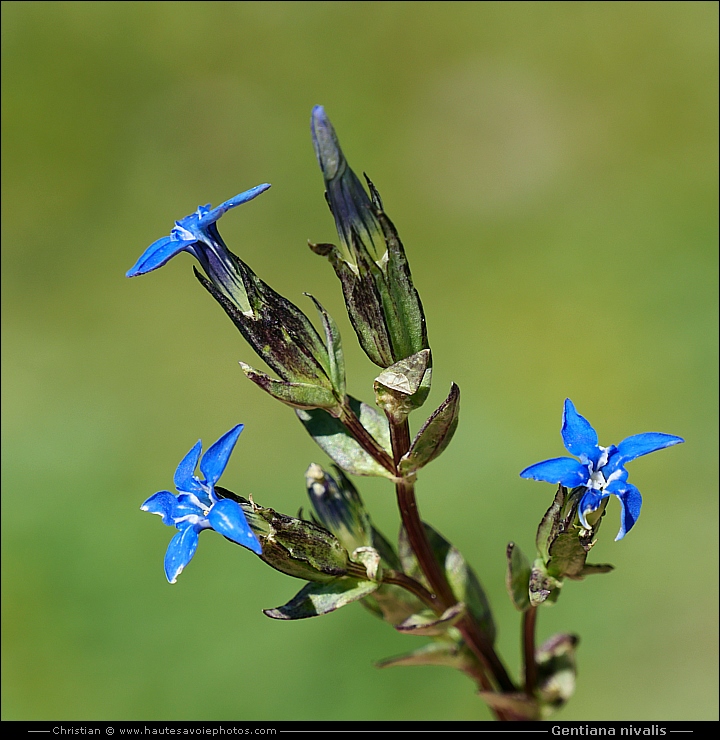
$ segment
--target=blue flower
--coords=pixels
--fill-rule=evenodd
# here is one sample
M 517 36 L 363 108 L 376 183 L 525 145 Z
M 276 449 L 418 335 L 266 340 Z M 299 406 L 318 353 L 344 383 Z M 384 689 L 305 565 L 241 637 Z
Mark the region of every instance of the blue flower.
M 585 491 L 578 505 L 578 516 L 583 527 L 590 529 L 586 519 L 588 514 L 598 509 L 603 499 L 612 494 L 622 503 L 621 526 L 616 540 L 623 538 L 635 523 L 640 513 L 642 499 L 639 490 L 627 481 L 628 474 L 623 465 L 640 456 L 683 442 L 682 438 L 673 435 L 653 432 L 634 435 L 623 440 L 616 446 L 603 447 L 599 445 L 596 431 L 585 418 L 578 414 L 571 400 L 566 398 L 561 432 L 566 450 L 579 457 L 580 461 L 567 457 L 554 458 L 529 466 L 520 473 L 520 477 L 560 484 L 568 488 L 585 487 Z
M 192 558 L 197 548 L 199 533 L 206 529 L 212 529 L 233 541 L 251 550 L 257 554 L 261 554 L 260 543 L 248 524 L 244 514 L 238 503 L 228 498 L 218 498 L 214 488 L 222 474 L 243 427 L 241 424 L 231 429 L 209 448 L 200 461 L 202 445 L 200 440 L 180 462 L 174 477 L 175 486 L 180 493 L 177 497 L 168 491 L 160 491 L 149 498 L 142 504 L 141 509 L 161 516 L 164 524 L 176 527 L 179 531 L 172 539 L 168 547 L 164 565 L 167 578 L 170 583 L 175 583 L 179 575 Z M 203 480 L 193 475 L 199 461 Z
M 253 199 L 269 188 L 270 184 L 261 184 L 234 197 L 213 209 L 209 204 L 199 207 L 197 211 L 176 222 L 169 236 L 162 237 L 149 246 L 126 275 L 132 277 L 148 273 L 162 266 L 180 252 L 187 251 L 198 260 L 214 285 L 244 312 L 251 311 L 246 291 L 233 258 L 218 231 L 216 224 L 220 217 L 229 210 Z

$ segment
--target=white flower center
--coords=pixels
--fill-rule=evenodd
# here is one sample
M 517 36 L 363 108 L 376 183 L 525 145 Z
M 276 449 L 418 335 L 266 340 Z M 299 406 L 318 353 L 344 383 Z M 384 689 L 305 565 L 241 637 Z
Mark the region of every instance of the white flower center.
M 608 482 L 603 475 L 602 471 L 598 470 L 598 471 L 591 473 L 589 479 L 588 483 L 588 487 L 597 490 L 602 491 Z

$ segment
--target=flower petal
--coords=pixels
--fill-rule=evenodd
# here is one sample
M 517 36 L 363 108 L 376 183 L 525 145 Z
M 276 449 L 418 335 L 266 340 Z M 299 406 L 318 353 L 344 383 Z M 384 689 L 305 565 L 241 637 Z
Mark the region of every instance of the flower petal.
M 526 468 L 520 473 L 520 477 L 560 484 L 569 488 L 585 485 L 589 477 L 587 468 L 573 458 L 559 457 L 540 462 Z
M 241 193 L 226 201 L 214 209 L 210 210 L 205 213 L 201 214 L 198 222 L 200 227 L 205 227 L 212 223 L 216 222 L 221 216 L 229 210 L 249 201 L 253 199 L 272 186 L 268 183 L 264 183 Z
M 198 533 L 193 526 L 187 526 L 173 537 L 168 547 L 165 558 L 164 565 L 166 577 L 171 584 L 175 583 L 179 575 L 192 558 L 197 548 L 198 540 Z
M 643 433 L 630 436 L 619 443 L 618 450 L 623 459 L 623 463 L 666 447 L 684 442 L 684 439 L 674 435 L 653 432 L 651 433 Z
M 566 450 L 579 457 L 584 456 L 597 465 L 600 453 L 597 433 L 587 420 L 577 412 L 571 400 L 566 398 L 564 406 L 561 432 Z
M 176 506 L 177 500 L 175 496 L 168 491 L 160 491 L 147 499 L 140 507 L 142 511 L 160 515 L 164 524 L 174 526 L 173 514 Z
M 202 518 L 212 505 L 207 496 L 204 496 L 205 501 L 200 500 L 195 494 L 189 493 L 182 493 L 177 498 L 177 502 L 173 514 L 175 522 L 182 517 L 193 516 Z
M 257 554 L 261 554 L 262 550 L 259 541 L 251 529 L 239 504 L 231 499 L 221 499 L 214 504 L 207 517 L 209 523 L 214 530 L 231 540 L 251 550 Z
M 178 491 L 189 493 L 204 494 L 204 490 L 194 475 L 201 454 L 202 446 L 201 440 L 198 441 L 182 460 L 178 466 L 174 476 L 174 483 Z
M 151 244 L 143 253 L 132 268 L 126 274 L 127 277 L 132 277 L 148 273 L 162 266 L 180 252 L 185 250 L 195 244 L 195 240 L 190 240 L 178 239 L 171 236 L 165 236 Z
M 617 481 L 608 485 L 605 489 L 605 493 L 611 493 L 619 499 L 622 505 L 621 516 L 621 526 L 615 541 L 622 539 L 630 530 L 634 525 L 638 518 L 640 513 L 642 502 L 642 497 L 639 490 L 633 485 L 626 482 Z
M 609 493 L 600 491 L 593 489 L 588 489 L 583 495 L 578 505 L 577 512 L 582 526 L 586 529 L 592 529 L 586 520 L 586 514 L 597 510 L 603 499 L 608 497 Z
M 211 446 L 204 455 L 200 464 L 200 469 L 205 479 L 205 482 L 212 488 L 221 476 L 226 466 L 238 438 L 244 427 L 242 424 L 238 424 L 226 433 Z

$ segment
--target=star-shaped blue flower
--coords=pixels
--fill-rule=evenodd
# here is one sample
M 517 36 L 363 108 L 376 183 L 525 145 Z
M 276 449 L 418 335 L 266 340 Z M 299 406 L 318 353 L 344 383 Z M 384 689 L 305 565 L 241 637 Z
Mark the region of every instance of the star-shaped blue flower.
M 585 516 L 598 509 L 603 499 L 612 494 L 618 498 L 622 505 L 620 530 L 615 540 L 622 539 L 633 526 L 639 517 L 642 500 L 639 490 L 627 481 L 628 474 L 623 465 L 640 456 L 683 442 L 682 438 L 673 435 L 653 432 L 634 435 L 625 439 L 616 446 L 603 447 L 599 445 L 596 431 L 585 418 L 578 414 L 570 399 L 565 400 L 561 433 L 566 449 L 578 457 L 580 461 L 567 457 L 558 457 L 529 466 L 520 473 L 520 477 L 560 484 L 568 488 L 586 487 L 578 505 L 578 517 L 584 528 L 590 529 Z
M 230 252 L 219 234 L 216 224 L 220 217 L 229 210 L 253 199 L 271 186 L 266 183 L 257 186 L 239 194 L 215 208 L 211 208 L 210 204 L 198 208 L 196 212 L 177 221 L 169 236 L 163 237 L 151 244 L 127 273 L 127 278 L 142 275 L 161 267 L 177 254 L 183 251 L 189 252 L 198 260 L 212 282 L 229 298 L 239 304 L 242 311 L 249 311 L 249 306 L 245 290 Z
M 164 564 L 166 576 L 170 583 L 175 583 L 179 575 L 192 558 L 198 545 L 199 533 L 206 529 L 212 529 L 233 541 L 251 550 L 257 554 L 261 554 L 261 545 L 249 525 L 238 503 L 230 499 L 218 497 L 214 489 L 226 465 L 244 425 L 240 424 L 231 429 L 209 448 L 200 461 L 202 444 L 199 440 L 179 464 L 174 477 L 174 483 L 180 495 L 176 496 L 168 491 L 161 491 L 148 498 L 141 506 L 141 510 L 160 515 L 164 524 L 176 527 L 179 531 L 172 539 L 168 547 Z M 203 480 L 193 475 L 199 461 Z

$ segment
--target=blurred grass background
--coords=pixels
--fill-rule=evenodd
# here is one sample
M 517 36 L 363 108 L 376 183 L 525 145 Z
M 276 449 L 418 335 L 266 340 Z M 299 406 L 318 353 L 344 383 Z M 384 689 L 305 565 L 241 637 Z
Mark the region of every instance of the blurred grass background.
M 303 474 L 310 461 L 327 462 L 290 412 L 244 379 L 236 361 L 260 365 L 227 318 L 191 276 L 191 258 L 183 255 L 155 274 L 129 281 L 123 275 L 150 242 L 168 233 L 175 219 L 267 180 L 273 190 L 221 220 L 227 244 L 283 294 L 310 312 L 310 291 L 336 316 L 345 339 L 352 392 L 367 399 L 376 370 L 357 349 L 332 269 L 305 244 L 336 239 L 308 133 L 311 106 L 325 104 L 353 168 L 370 174 L 402 236 L 427 315 L 436 371 L 431 404 L 438 405 L 454 380 L 463 391 L 461 423 L 452 447 L 419 477 L 421 513 L 460 548 L 477 570 L 496 609 L 501 650 L 514 675 L 519 665 L 519 620 L 504 592 L 504 548 L 512 539 L 531 552 L 536 524 L 553 496 L 553 487 L 517 477 L 524 465 L 563 453 L 559 431 L 563 398 L 570 396 L 606 445 L 643 430 L 680 434 L 686 444 L 631 463 L 631 479 L 646 497 L 641 522 L 625 541 L 614 543 L 620 508 L 613 500 L 593 560 L 615 563 L 615 573 L 568 586 L 558 605 L 539 614 L 539 638 L 565 630 L 580 633 L 578 690 L 560 720 L 717 720 L 717 3 L 708 2 L 3 2 L 2 7 L 3 126 L 2 719 L 468 720 L 490 718 L 467 678 L 442 668 L 376 669 L 372 662 L 417 646 L 354 605 L 321 619 L 282 624 L 263 617 L 260 609 L 284 604 L 302 584 L 267 568 L 249 553 L 209 533 L 176 586 L 166 583 L 161 562 L 172 531 L 137 508 L 149 494 L 171 486 L 175 465 L 200 436 L 207 445 L 239 421 L 247 426 L 221 483 L 289 515 L 306 505 Z M 393 492 L 385 481 L 358 481 L 376 521 L 391 536 L 397 527 Z

